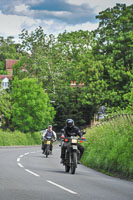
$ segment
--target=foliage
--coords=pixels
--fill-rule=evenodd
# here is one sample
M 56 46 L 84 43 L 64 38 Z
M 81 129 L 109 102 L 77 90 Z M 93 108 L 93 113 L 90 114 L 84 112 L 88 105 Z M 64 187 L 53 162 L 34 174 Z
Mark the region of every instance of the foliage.
M 29 79 L 25 78 L 21 80 L 16 79 L 12 82 L 12 86 L 11 95 L 13 103 L 12 106 L 12 127 L 15 129 L 20 130 L 23 132 L 29 132 L 27 131 L 33 132 L 45 128 L 43 127 L 47 127 L 49 123 L 52 123 L 55 112 L 53 107 L 50 104 L 50 103 L 49 99 L 47 95 L 44 91 L 41 83 L 38 83 L 37 79 L 33 78 Z
M 0 75 L 9 75 L 9 72 L 5 70 L 0 70 Z
M 130 86 L 132 79 L 132 33 L 131 31 L 133 27 L 131 19 L 132 19 L 132 5 L 127 7 L 125 4 L 116 4 L 114 8 L 109 8 L 99 13 L 97 17 L 100 21 L 99 26 L 95 31 L 90 32 L 81 30 L 69 33 L 65 31 L 64 33 L 60 34 L 55 39 L 54 35 L 46 35 L 40 26 L 30 33 L 24 29 L 19 36 L 21 40 L 21 45 L 18 46 L 17 51 L 23 55 L 17 64 L 14 65 L 13 73 L 21 80 L 24 78 L 37 78 L 39 82 L 43 82 L 43 87 L 53 105 L 56 111 L 54 122 L 57 129 L 60 128 L 68 117 L 73 118 L 78 126 L 89 124 L 95 113 L 97 113 L 99 107 L 102 105 L 106 106 L 109 111 L 111 110 L 115 111 L 119 108 L 126 109 L 128 101 L 127 96 L 130 96 Z M 70 85 L 71 81 L 76 81 L 76 87 L 71 89 Z M 84 87 L 78 87 L 80 82 L 84 83 Z M 131 108 L 131 100 L 129 104 Z
M 130 86 L 129 88 L 132 78 L 132 51 L 131 42 L 132 44 L 131 30 L 133 29 L 132 18 L 132 13 L 133 5 L 126 7 L 126 4 L 116 4 L 116 6 L 112 8 L 109 8 L 104 11 L 100 12 L 97 18 L 100 20 L 98 29 L 94 30 L 95 38 L 95 42 L 93 46 L 93 55 L 95 55 L 96 60 L 102 61 L 104 67 L 104 71 L 103 78 L 106 82 L 108 86 L 108 97 L 112 97 L 114 98 L 107 98 L 107 102 L 109 106 L 114 107 L 120 106 L 121 108 L 125 108 L 126 104 L 122 96 L 129 92 Z
M 8 90 L 3 90 L 1 86 L 1 81 L 0 83 L 0 115 L 2 119 L 2 126 L 3 128 L 8 126 L 9 124 L 8 125 L 11 115 L 11 99 L 10 94 L 6 91 Z
M 37 145 L 41 144 L 40 135 L 40 133 L 39 132 L 35 132 L 31 134 L 31 133 L 24 134 L 24 133 L 17 131 L 12 132 L 7 130 L 8 131 L 4 131 L 0 130 L 0 146 L 10 146 L 23 145 L 27 146 L 25 145 L 35 145 L 39 144 Z
M 7 38 L 7 39 L 2 38 L 4 37 L 0 37 L 0 70 L 5 71 L 5 60 L 8 59 L 19 59 L 21 56 L 21 52 L 19 52 L 19 44 L 17 44 L 13 41 L 14 37 L 10 36 L 8 37 Z M 5 73 L 7 72 L 3 73 L 1 74 L 7 74 Z
M 128 118 L 128 120 L 124 118 L 117 118 L 117 119 L 107 122 L 102 126 L 96 127 L 92 127 L 92 128 L 87 130 L 87 136 L 86 134 L 87 141 L 85 145 L 85 152 L 82 159 L 83 163 L 84 164 L 90 167 L 95 168 L 101 171 L 103 170 L 109 174 L 115 174 L 128 178 L 133 178 L 133 159 L 132 155 L 133 145 L 133 133 L 132 135 L 133 129 L 132 118 Z
M 125 93 L 124 98 L 127 102 L 127 107 L 126 108 L 127 112 L 133 114 L 133 82 L 131 82 L 130 86 L 130 90 L 126 95 Z

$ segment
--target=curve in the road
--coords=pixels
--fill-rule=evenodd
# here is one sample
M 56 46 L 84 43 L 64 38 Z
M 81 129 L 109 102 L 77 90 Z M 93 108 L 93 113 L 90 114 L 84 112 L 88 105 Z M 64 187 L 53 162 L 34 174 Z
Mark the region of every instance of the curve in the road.
M 40 175 L 30 170 L 25 168 L 20 162 L 21 158 L 23 158 L 23 157 L 33 153 L 37 153 L 41 151 L 37 151 L 35 152 L 27 152 L 23 154 L 20 155 L 17 159 L 17 163 L 19 167 L 24 168 L 25 171 L 37 177 L 40 177 Z M 77 196 L 78 193 L 71 190 L 56 183 L 50 180 L 47 180 L 45 181 L 59 188 L 68 192 L 72 194 L 76 194 Z

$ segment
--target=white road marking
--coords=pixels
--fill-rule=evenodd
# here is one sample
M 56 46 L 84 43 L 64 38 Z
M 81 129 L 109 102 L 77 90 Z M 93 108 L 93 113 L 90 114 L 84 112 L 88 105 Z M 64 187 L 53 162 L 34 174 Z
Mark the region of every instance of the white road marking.
M 40 175 L 39 175 L 36 173 L 35 173 L 28 169 L 23 168 L 25 167 L 20 163 L 19 164 L 20 158 L 21 158 L 26 155 L 30 154 L 31 153 L 37 153 L 35 152 L 28 152 L 23 155 L 21 155 L 17 158 L 17 162 L 19 162 L 16 164 L 20 165 L 18 166 L 25 169 L 25 171 L 26 171 L 31 174 L 37 177 L 40 177 Z M 77 194 L 75 195 L 79 194 L 75 192 L 60 185 L 56 183 L 49 180 L 47 180 L 47 182 L 53 185 L 55 185 L 55 186 L 60 188 L 72 194 Z
M 30 173 L 35 176 L 39 177 L 41 176 L 27 169 L 24 170 Z
M 66 191 L 73 194 L 79 194 L 75 192 L 64 187 L 49 180 L 46 181 L 48 182 Z
M 28 155 L 30 153 L 28 152 L 23 155 Z
M 20 158 L 17 158 L 17 162 L 21 161 L 20 160 Z
M 24 166 L 20 163 L 17 163 L 22 169 L 23 167 Z

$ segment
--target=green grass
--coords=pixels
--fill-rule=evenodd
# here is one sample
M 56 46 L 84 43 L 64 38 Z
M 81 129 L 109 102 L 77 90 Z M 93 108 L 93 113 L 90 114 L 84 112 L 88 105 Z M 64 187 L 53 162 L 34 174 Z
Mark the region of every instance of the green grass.
M 133 179 L 133 124 L 132 122 L 125 119 L 121 118 L 107 122 L 102 126 L 94 127 L 87 129 L 87 133 L 86 136 L 87 142 L 84 144 L 85 150 L 84 154 L 82 158 L 82 163 L 87 166 L 96 169 L 109 175 L 113 175 L 121 177 L 124 177 L 128 179 Z
M 41 144 L 40 135 L 40 133 L 38 132 L 30 134 L 32 133 L 29 133 L 25 134 L 18 131 L 12 132 L 8 131 L 4 131 L 0 130 L 0 146 L 8 146 L 23 145 L 34 145 Z

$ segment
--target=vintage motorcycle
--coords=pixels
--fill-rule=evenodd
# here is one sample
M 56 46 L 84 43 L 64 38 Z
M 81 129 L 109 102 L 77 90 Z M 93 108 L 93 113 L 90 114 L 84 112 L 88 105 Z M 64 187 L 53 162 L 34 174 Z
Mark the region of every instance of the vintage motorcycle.
M 82 142 L 87 140 L 84 137 L 78 138 L 74 136 L 68 137 L 61 136 L 61 144 L 62 146 L 64 142 L 66 146 L 65 157 L 65 159 L 63 165 L 65 165 L 65 171 L 67 172 L 71 171 L 71 174 L 75 174 L 75 173 L 79 159 L 80 159 L 80 152 L 79 152 L 77 144 L 79 143 L 83 143 Z
M 44 154 L 46 157 L 46 158 L 51 154 L 50 147 L 52 141 L 50 136 L 47 136 L 47 140 L 46 138 L 44 142 L 45 146 L 45 149 Z

